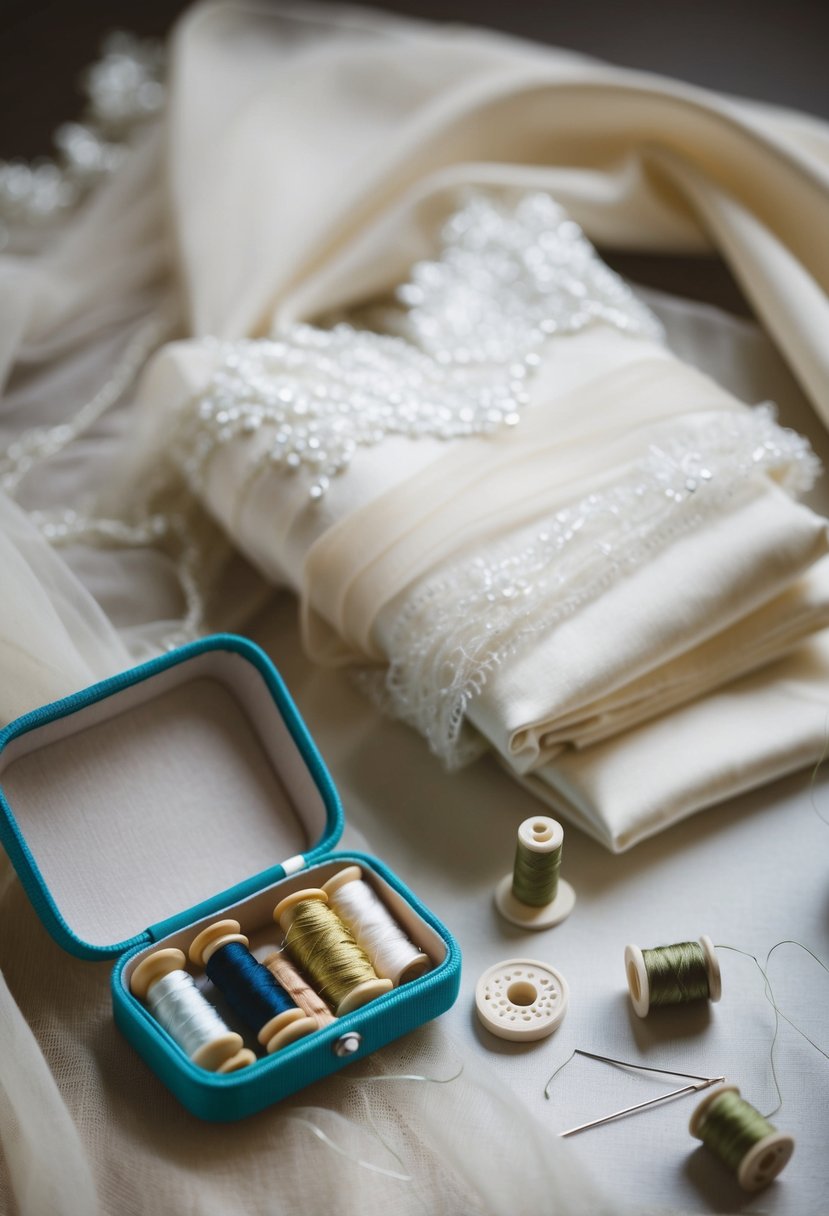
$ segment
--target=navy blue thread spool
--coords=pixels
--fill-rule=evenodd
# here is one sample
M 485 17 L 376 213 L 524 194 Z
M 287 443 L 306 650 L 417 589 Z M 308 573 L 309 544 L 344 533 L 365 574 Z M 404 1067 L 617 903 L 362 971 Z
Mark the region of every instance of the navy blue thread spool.
M 221 920 L 202 930 L 190 945 L 189 956 L 193 963 L 204 968 L 209 978 L 221 991 L 238 1016 L 257 1033 L 258 1040 L 269 1054 L 316 1030 L 316 1022 L 302 1011 L 269 970 L 257 961 L 250 952 L 248 938 L 241 934 L 240 922 L 233 920 Z

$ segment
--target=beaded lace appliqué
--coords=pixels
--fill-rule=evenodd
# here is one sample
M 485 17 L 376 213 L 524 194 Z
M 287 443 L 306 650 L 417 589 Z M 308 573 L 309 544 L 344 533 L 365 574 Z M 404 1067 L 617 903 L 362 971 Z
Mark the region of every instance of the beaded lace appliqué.
M 772 473 L 792 495 L 809 490 L 820 467 L 805 439 L 777 425 L 770 405 L 750 411 L 721 416 L 703 429 L 673 424 L 660 442 L 654 442 L 626 480 L 563 508 L 551 517 L 450 562 L 413 590 L 397 615 L 389 649 L 390 665 L 380 688 L 376 674 L 366 672 L 359 682 L 387 711 L 416 727 L 450 768 L 458 767 L 485 751 L 485 741 L 464 723 L 470 700 L 481 692 L 493 671 L 538 636 L 554 627 L 681 535 L 710 518 L 748 488 L 756 473 Z
M 533 193 L 510 206 L 488 195 L 474 194 L 444 225 L 438 257 L 416 264 L 391 301 L 368 306 L 330 328 L 296 324 L 267 340 L 213 344 L 220 360 L 209 387 L 185 419 L 174 453 L 194 489 L 199 490 L 217 446 L 265 431 L 270 443 L 257 446 L 251 479 L 266 468 L 308 475 L 311 498 L 320 499 L 358 451 L 394 435 L 450 439 L 485 434 L 519 423 L 530 379 L 548 337 L 577 333 L 596 320 L 650 340 L 663 337 L 659 323 L 616 274 L 605 267 L 579 229 L 547 194 Z M 485 749 L 484 741 L 464 722 L 471 699 L 482 691 L 493 670 L 687 530 L 697 526 L 746 487 L 754 473 L 771 471 L 797 493 L 810 485 L 817 467 L 806 442 L 777 426 L 769 406 L 720 417 L 707 429 L 674 423 L 621 482 L 565 507 L 549 519 L 450 562 L 415 587 L 398 612 L 389 646 L 389 670 L 362 674 L 359 681 L 387 711 L 416 727 L 451 768 L 465 763 Z
M 416 264 L 389 304 L 365 311 L 360 320 L 372 324 L 372 330 L 346 320 L 328 329 L 296 324 L 269 339 L 212 344 L 221 362 L 179 439 L 178 460 L 195 489 L 200 489 L 208 462 L 217 445 L 267 429 L 271 442 L 259 459 L 262 467 L 311 471 L 310 498 L 321 499 L 335 476 L 347 468 L 358 447 L 371 447 L 391 435 L 448 439 L 483 434 L 517 424 L 527 399 L 526 380 L 539 361 L 539 348 L 552 335 L 574 334 L 597 320 L 638 336 L 661 338 L 661 325 L 619 277 L 602 263 L 580 229 L 547 194 L 533 193 L 511 206 L 476 193 L 444 225 L 438 258 Z

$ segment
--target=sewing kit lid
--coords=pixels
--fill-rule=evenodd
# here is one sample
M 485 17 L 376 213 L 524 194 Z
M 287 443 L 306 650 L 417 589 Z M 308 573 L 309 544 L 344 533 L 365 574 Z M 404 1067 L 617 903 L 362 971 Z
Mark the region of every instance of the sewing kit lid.
M 335 846 L 343 831 L 343 813 L 336 790 L 314 744 L 273 664 L 259 647 L 240 636 L 214 635 L 177 649 L 20 718 L 0 732 L 0 837 L 37 912 L 61 947 L 86 959 L 116 956 L 132 945 L 154 940 L 189 920 L 208 915 L 309 864 Z

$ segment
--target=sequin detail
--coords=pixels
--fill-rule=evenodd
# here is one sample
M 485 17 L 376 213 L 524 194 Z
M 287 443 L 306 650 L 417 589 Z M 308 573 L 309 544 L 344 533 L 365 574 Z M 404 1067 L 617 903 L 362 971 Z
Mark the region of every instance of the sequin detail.
M 526 382 L 540 361 L 539 350 L 550 337 L 575 333 L 598 321 L 643 338 L 661 339 L 660 323 L 616 274 L 603 264 L 579 228 L 547 194 L 533 192 L 511 206 L 483 194 L 473 194 L 443 227 L 439 257 L 417 263 L 390 303 L 368 309 L 328 328 L 296 323 L 269 339 L 210 343 L 219 364 L 211 382 L 184 423 L 175 452 L 195 491 L 202 490 L 209 459 L 220 444 L 266 432 L 268 445 L 257 444 L 254 473 L 269 468 L 309 471 L 311 499 L 322 498 L 334 477 L 346 470 L 358 448 L 374 446 L 390 435 L 447 440 L 490 433 L 517 424 L 527 400 Z
M 792 495 L 808 491 L 820 468 L 807 442 L 794 432 L 777 426 L 772 407 L 765 405 L 749 411 L 718 415 L 716 421 L 700 426 L 672 423 L 659 442 L 654 441 L 625 480 L 564 507 L 549 518 L 449 562 L 413 589 L 397 615 L 389 648 L 390 667 L 385 674 L 364 673 L 359 682 L 388 712 L 416 727 L 450 768 L 458 768 L 484 751 L 487 744 L 465 721 L 471 700 L 481 693 L 495 669 L 673 542 L 734 502 L 740 494 L 749 493 L 758 473 L 772 475 Z

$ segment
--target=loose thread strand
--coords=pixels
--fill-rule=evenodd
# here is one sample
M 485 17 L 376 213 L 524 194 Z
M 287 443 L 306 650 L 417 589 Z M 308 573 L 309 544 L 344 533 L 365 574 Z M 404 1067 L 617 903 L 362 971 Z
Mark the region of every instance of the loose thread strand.
M 412 1176 L 388 1169 L 354 1156 L 341 1147 L 321 1128 L 311 1120 L 297 1115 L 288 1115 L 287 1118 L 291 1121 L 306 1127 L 324 1144 L 342 1157 L 364 1169 L 395 1180 L 408 1183 L 413 1181 Z M 398 1155 L 391 1150 L 384 1144 L 385 1148 L 400 1162 Z
M 355 1084 L 370 1082 L 405 1081 L 425 1082 L 440 1085 L 448 1084 L 459 1079 L 463 1073 L 463 1064 L 461 1063 L 456 1073 L 451 1076 L 444 1078 L 434 1077 L 422 1074 L 375 1074 L 363 1076 L 356 1076 L 351 1073 L 337 1074 L 340 1079 Z
M 829 1054 L 816 1043 L 781 1010 L 775 998 L 773 987 L 767 973 L 767 969 L 772 955 L 780 946 L 789 945 L 796 946 L 808 954 L 829 974 L 829 968 L 817 955 L 802 943 L 792 939 L 785 939 L 774 944 L 767 953 L 764 967 L 755 955 L 740 948 L 720 943 L 716 949 L 725 949 L 739 954 L 752 960 L 760 972 L 764 980 L 764 995 L 774 1010 L 775 1025 L 770 1047 L 770 1066 L 773 1080 L 779 1103 L 764 1117 L 771 1118 L 783 1107 L 783 1098 L 774 1058 L 774 1052 L 779 1033 L 779 1025 L 781 1017 L 785 1021 L 816 1050 L 828 1060 Z

